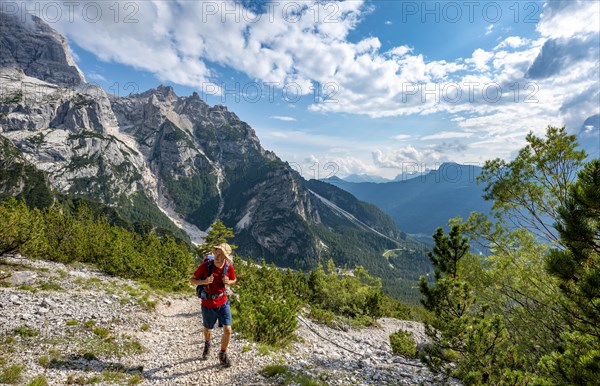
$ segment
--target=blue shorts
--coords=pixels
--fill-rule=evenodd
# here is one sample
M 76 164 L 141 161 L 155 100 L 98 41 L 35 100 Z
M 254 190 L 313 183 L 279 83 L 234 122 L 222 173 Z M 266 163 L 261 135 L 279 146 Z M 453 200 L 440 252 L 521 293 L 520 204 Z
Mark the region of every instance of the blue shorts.
M 228 299 L 227 302 L 221 306 L 217 308 L 209 308 L 203 305 L 201 306 L 203 321 L 203 327 L 209 329 L 213 329 L 217 320 L 219 321 L 220 325 L 231 326 L 232 322 L 232 317 L 230 307 L 230 302 Z

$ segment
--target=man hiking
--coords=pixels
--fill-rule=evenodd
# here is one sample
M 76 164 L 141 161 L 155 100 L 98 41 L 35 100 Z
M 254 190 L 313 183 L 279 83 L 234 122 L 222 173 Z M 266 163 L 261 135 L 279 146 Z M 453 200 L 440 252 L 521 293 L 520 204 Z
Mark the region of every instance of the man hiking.
M 232 329 L 231 330 L 232 319 L 229 300 L 227 294 L 225 285 L 230 285 L 236 283 L 236 278 L 234 268 L 230 261 L 232 261 L 230 257 L 232 250 L 228 243 L 224 243 L 213 247 L 213 251 L 214 259 L 205 259 L 199 266 L 190 280 L 191 285 L 203 285 L 203 289 L 201 305 L 204 331 L 204 348 L 202 356 L 203 361 L 207 359 L 210 351 L 212 330 L 218 320 L 220 326 L 223 325 L 223 330 L 221 342 L 221 349 L 218 355 L 219 360 L 223 366 L 227 367 L 231 366 L 231 362 L 227 355 L 226 351 L 231 337 Z

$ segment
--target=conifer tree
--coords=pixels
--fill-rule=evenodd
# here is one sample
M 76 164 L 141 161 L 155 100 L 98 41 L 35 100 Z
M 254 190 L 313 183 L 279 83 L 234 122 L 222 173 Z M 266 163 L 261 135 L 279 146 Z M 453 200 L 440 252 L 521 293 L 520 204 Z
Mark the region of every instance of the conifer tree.
M 487 304 L 480 304 L 474 295 L 471 286 L 460 274 L 460 262 L 469 254 L 469 245 L 466 238 L 461 235 L 460 226 L 454 225 L 447 236 L 440 227 L 434 235 L 435 245 L 429 257 L 435 268 L 435 286 L 431 286 L 423 276 L 420 281 L 420 290 L 424 297 L 422 303 L 435 317 L 425 326 L 432 343 L 424 348 L 421 358 L 433 371 L 460 378 L 467 385 L 495 384 L 511 378 L 512 382 L 519 376 L 511 374 L 512 363 L 507 363 L 505 357 L 512 351 L 507 342 L 507 333 L 505 325 L 499 315 L 489 314 Z
M 196 254 L 200 260 L 205 256 L 211 253 L 213 247 L 220 244 L 228 242 L 228 240 L 234 237 L 233 229 L 226 227 L 224 223 L 219 219 L 212 225 L 212 226 L 205 239 L 203 244 L 198 245 L 196 248 Z M 237 246 L 230 244 L 232 250 L 236 250 Z
M 551 251 L 546 260 L 546 269 L 559 280 L 561 289 L 570 301 L 566 307 L 567 317 L 570 321 L 569 330 L 564 334 L 565 342 L 562 349 L 546 358 L 546 365 L 557 380 L 564 384 L 599 384 L 600 364 L 600 159 L 594 159 L 580 172 L 578 180 L 571 188 L 565 205 L 558 210 L 562 221 L 555 225 L 566 249 Z

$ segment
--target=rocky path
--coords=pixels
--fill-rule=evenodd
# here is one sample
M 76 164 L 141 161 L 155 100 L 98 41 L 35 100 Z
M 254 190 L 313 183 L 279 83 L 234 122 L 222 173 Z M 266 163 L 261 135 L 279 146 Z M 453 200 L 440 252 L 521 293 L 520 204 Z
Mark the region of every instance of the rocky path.
M 287 383 L 294 385 L 304 376 L 323 385 L 431 385 L 454 383 L 434 377 L 420 362 L 392 355 L 388 335 L 401 328 L 411 331 L 417 341 L 423 341 L 424 335 L 421 324 L 388 318 L 378 319 L 378 326 L 359 330 L 341 331 L 322 326 L 302 317 L 298 318 L 297 341 L 289 349 L 270 353 L 255 344 L 241 339 L 235 331 L 228 351 L 233 363 L 231 368 L 220 367 L 216 356 L 221 337 L 219 328 L 214 331 L 213 351 L 208 361 L 201 361 L 203 342 L 198 300 L 191 295 L 161 295 L 130 281 L 109 277 L 85 267 L 77 267 L 5 256 L 0 263 L 0 369 L 13 365 L 23 366 L 21 384 L 25 385 L 36 376 L 44 376 L 50 385 L 83 384 L 112 385 L 117 384 L 168 385 L 280 385 L 285 381 L 283 376 L 267 377 L 260 373 L 267 365 L 282 365 L 288 372 Z

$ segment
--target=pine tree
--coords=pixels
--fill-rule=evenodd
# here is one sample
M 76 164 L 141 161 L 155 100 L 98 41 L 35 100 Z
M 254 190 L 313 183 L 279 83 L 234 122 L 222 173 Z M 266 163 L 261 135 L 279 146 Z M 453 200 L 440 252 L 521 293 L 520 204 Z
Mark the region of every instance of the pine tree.
M 460 276 L 460 263 L 469 253 L 469 245 L 466 238 L 461 235 L 460 226 L 454 225 L 447 236 L 440 227 L 434 235 L 435 245 L 433 251 L 428 255 L 435 268 L 435 286 L 430 286 L 425 277 L 421 277 L 420 290 L 424 297 L 422 303 L 426 309 L 433 312 L 434 318 L 425 325 L 427 334 L 430 338 L 432 343 L 424 348 L 421 358 L 433 371 L 460 378 L 467 385 L 497 384 L 506 381 L 513 383 L 520 376 L 512 372 L 513 363 L 505 359 L 513 353 L 507 341 L 507 331 L 501 316 L 488 313 L 488 306 L 480 303 L 473 293 L 471 285 Z
M 562 221 L 556 226 L 566 250 L 553 250 L 546 258 L 546 269 L 560 281 L 560 287 L 570 301 L 566 308 L 570 331 L 564 334 L 565 343 L 559 351 L 546 358 L 545 364 L 555 378 L 564 384 L 599 384 L 600 364 L 600 159 L 594 159 L 580 172 L 578 180 L 571 188 L 565 205 L 558 210 Z
M 205 239 L 203 244 L 198 245 L 195 250 L 198 257 L 201 260 L 207 255 L 211 253 L 213 247 L 220 244 L 228 242 L 228 240 L 234 237 L 233 229 L 226 227 L 222 221 L 219 218 L 212 226 Z M 230 244 L 232 250 L 236 250 L 237 246 Z

